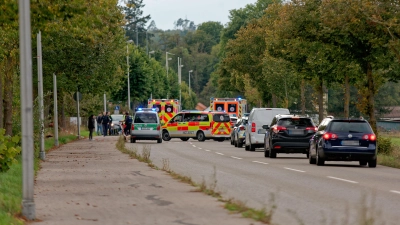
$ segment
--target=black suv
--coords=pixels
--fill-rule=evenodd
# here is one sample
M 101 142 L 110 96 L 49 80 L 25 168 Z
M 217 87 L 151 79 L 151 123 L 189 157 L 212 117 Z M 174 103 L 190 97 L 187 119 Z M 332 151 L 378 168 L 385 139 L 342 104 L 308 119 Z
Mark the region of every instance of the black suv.
M 263 128 L 267 130 L 264 139 L 264 157 L 276 158 L 276 153 L 303 153 L 308 155 L 310 140 L 317 130 L 317 128 L 313 122 L 312 119 L 307 116 L 289 115 L 276 115 L 272 121 L 270 126 L 264 124 Z
M 316 164 L 320 166 L 324 165 L 325 161 L 359 161 L 360 166 L 366 166 L 368 162 L 368 167 L 376 167 L 377 159 L 376 155 L 377 153 L 376 136 L 367 121 L 363 119 L 345 119 L 325 118 L 318 127 L 318 131 L 310 141 L 310 153 L 309 160 L 310 164 Z

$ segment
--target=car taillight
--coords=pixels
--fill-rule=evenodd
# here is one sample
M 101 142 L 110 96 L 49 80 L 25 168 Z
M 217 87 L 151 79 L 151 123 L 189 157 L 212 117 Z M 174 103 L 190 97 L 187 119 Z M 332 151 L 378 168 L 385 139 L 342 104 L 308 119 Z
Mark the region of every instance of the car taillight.
M 134 130 L 134 124 L 131 125 L 131 130 Z
M 316 127 L 307 127 L 306 130 L 308 130 L 315 131 L 315 132 L 319 129 Z
M 279 133 L 280 131 L 287 130 L 287 128 L 282 126 L 276 126 L 273 128 L 273 132 L 275 133 Z
M 323 136 L 324 139 L 327 140 L 334 140 L 338 138 L 338 136 L 336 134 L 332 133 L 325 133 Z
M 375 141 L 376 140 L 376 136 L 373 134 L 365 134 L 367 135 L 363 135 L 363 139 L 366 140 Z
M 245 130 L 245 128 L 244 127 L 240 127 L 240 130 Z
M 252 123 L 251 133 L 252 132 L 256 132 L 256 123 Z
M 161 126 L 159 124 L 157 127 L 157 131 L 159 131 Z

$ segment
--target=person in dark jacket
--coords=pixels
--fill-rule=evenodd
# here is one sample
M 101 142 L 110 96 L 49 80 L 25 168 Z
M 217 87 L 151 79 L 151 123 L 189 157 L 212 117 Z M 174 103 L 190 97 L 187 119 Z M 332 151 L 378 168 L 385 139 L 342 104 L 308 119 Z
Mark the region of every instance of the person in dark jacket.
M 91 115 L 88 120 L 89 137 L 89 140 L 92 140 L 93 138 L 93 133 L 95 126 L 95 122 L 94 115 Z
M 110 121 L 110 117 L 107 114 L 107 112 L 103 112 L 102 120 L 103 132 L 103 137 L 105 137 L 107 135 L 108 127 Z
M 99 113 L 99 114 L 96 119 L 97 125 L 97 136 L 98 136 L 102 135 L 102 131 L 103 131 L 101 122 L 102 120 L 102 113 Z

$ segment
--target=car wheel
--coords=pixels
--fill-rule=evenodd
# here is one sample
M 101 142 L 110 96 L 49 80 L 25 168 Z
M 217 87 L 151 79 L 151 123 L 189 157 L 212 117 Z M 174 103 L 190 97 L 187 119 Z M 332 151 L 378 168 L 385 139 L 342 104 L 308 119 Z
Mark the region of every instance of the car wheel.
M 204 142 L 205 140 L 205 136 L 203 132 L 201 131 L 199 131 L 196 135 L 197 138 L 199 142 Z
M 136 140 L 132 138 L 130 140 L 131 143 L 136 143 Z
M 310 154 L 309 156 L 309 164 L 316 164 L 316 158 L 313 158 Z M 308 155 L 310 152 L 309 150 L 309 152 Z
M 233 142 L 232 136 L 230 140 L 231 145 L 234 145 L 234 140 Z
M 168 131 L 166 130 L 164 130 L 162 134 L 162 139 L 165 141 L 170 141 L 171 139 L 171 138 Z
M 319 166 L 323 166 L 325 162 L 325 160 L 321 159 L 321 157 L 319 155 L 318 150 L 316 150 L 316 164 Z
M 360 162 L 359 160 L 359 165 L 362 166 L 366 166 L 367 165 L 367 161 L 363 160 L 361 160 Z
M 183 141 L 188 141 L 190 139 L 186 137 L 187 138 L 179 138 Z
M 277 154 L 276 151 L 271 148 L 270 147 L 269 153 L 269 157 L 272 158 L 276 158 Z
M 247 145 L 245 145 L 245 150 L 248 151 L 249 150 L 249 146 Z
M 255 151 L 255 145 L 252 145 L 250 141 L 249 150 L 251 151 Z
M 264 145 L 264 157 L 268 158 L 269 156 L 269 150 L 267 148 L 265 142 Z
M 309 156 L 309 152 L 306 153 L 306 158 L 307 158 L 311 157 Z
M 157 143 L 162 143 L 162 138 L 161 138 L 157 140 Z
M 240 142 L 239 138 L 237 138 L 237 147 L 239 148 L 243 147 L 243 142 Z
M 375 158 L 374 160 L 368 161 L 368 166 L 371 168 L 375 168 L 377 164 L 377 159 Z

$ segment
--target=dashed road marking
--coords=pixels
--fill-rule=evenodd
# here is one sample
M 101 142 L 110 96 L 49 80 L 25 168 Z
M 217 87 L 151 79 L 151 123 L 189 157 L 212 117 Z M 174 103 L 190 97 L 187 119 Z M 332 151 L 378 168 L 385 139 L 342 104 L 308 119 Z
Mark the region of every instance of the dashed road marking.
M 329 178 L 338 180 L 351 183 L 358 183 L 358 182 L 350 180 L 348 180 L 344 179 L 331 176 L 326 176 Z
M 193 147 L 196 147 L 194 144 Z
M 223 153 L 216 152 L 214 153 L 221 155 L 225 155 Z
M 203 149 L 199 147 L 198 149 L 201 149 L 199 150 Z
M 243 159 L 238 157 L 233 156 L 231 156 L 231 158 L 238 159 Z
M 305 171 L 294 169 L 286 167 L 284 167 L 285 169 L 294 171 L 299 172 L 305 172 Z
M 252 161 L 255 163 L 263 164 L 267 165 L 269 163 L 257 161 Z
M 391 190 L 390 192 L 398 194 L 400 194 L 400 191 Z
M 205 149 L 205 151 L 210 152 L 212 150 Z

